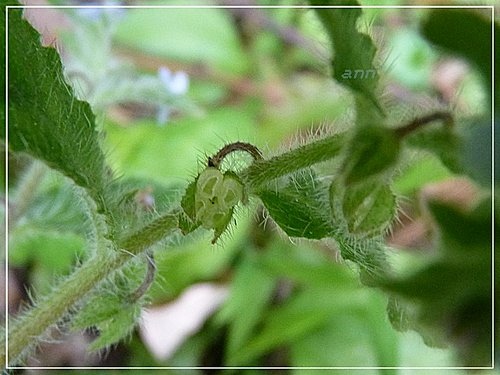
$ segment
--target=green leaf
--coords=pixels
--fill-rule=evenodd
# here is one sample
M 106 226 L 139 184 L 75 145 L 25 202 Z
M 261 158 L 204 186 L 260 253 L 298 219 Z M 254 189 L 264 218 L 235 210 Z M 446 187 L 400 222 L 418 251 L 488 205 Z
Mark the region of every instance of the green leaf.
M 342 206 L 344 217 L 347 222 L 348 231 L 352 234 L 357 235 L 371 237 L 383 234 L 388 228 L 394 219 L 397 210 L 396 199 L 389 185 L 377 182 L 368 182 L 364 184 L 347 188 L 344 193 Z
M 109 346 L 116 343 L 129 334 L 135 325 L 139 317 L 144 301 L 143 297 L 136 300 L 134 293 L 138 286 L 143 282 L 144 274 L 144 264 L 143 257 L 136 257 L 117 273 L 107 280 L 86 300 L 84 305 L 76 314 L 73 318 L 71 324 L 71 330 L 79 330 L 91 327 L 96 327 L 99 332 L 99 337 L 91 343 L 89 349 L 94 350 L 98 350 Z
M 263 268 L 259 259 L 254 256 L 247 255 L 237 269 L 231 286 L 230 295 L 217 317 L 218 321 L 228 323 L 229 327 L 226 357 L 230 360 L 233 355 L 243 348 L 254 332 L 271 297 L 276 285 L 277 279 Z
M 88 300 L 84 306 L 73 319 L 71 325 L 73 330 L 79 330 L 98 325 L 103 322 L 110 320 L 122 310 L 124 306 L 124 303 L 122 298 L 116 294 L 102 293 L 96 293 L 93 297 Z
M 309 169 L 288 178 L 284 186 L 280 186 L 275 190 L 268 189 L 259 192 L 258 195 L 272 218 L 289 236 L 296 237 L 302 237 L 312 239 L 319 239 L 327 237 L 334 231 L 330 219 L 329 208 L 327 204 L 326 191 L 326 185 L 317 179 L 313 171 Z
M 412 328 L 421 333 L 429 344 L 440 344 L 451 341 L 456 346 L 463 364 L 467 366 L 491 366 L 491 330 L 492 318 L 491 314 L 492 302 L 491 298 L 492 274 L 491 253 L 492 249 L 491 236 L 491 199 L 486 199 L 471 212 L 465 213 L 436 202 L 431 203 L 429 208 L 439 228 L 439 256 L 422 269 L 411 274 L 398 277 L 389 277 L 378 282 L 383 288 L 404 298 L 412 310 L 416 311 L 416 320 L 410 324 Z
M 24 226 L 11 233 L 9 244 L 9 264 L 14 267 L 24 267 L 30 270 L 29 275 L 30 284 L 36 286 L 36 292 L 42 294 L 51 290 L 51 287 L 56 280 L 55 274 L 59 276 L 69 274 L 76 262 L 77 257 L 85 257 L 85 242 L 83 237 L 70 232 L 61 232 L 44 230 L 27 226 Z
M 326 366 L 350 366 L 354 367 L 369 366 L 399 366 L 399 338 L 396 333 L 384 318 L 384 308 L 385 298 L 373 290 L 366 294 L 365 305 L 345 311 L 335 309 L 327 322 L 318 329 L 312 331 L 307 335 L 290 344 L 290 354 L 291 366 Z M 387 370 L 382 373 L 395 374 L 397 370 Z
M 152 285 L 148 294 L 155 303 L 163 303 L 174 298 L 190 285 L 197 282 L 216 279 L 224 276 L 238 251 L 241 250 L 243 242 L 246 238 L 247 219 L 241 218 L 239 224 L 230 235 L 224 239 L 224 247 L 223 251 L 207 248 L 207 244 L 210 238 L 208 231 L 197 231 L 174 247 L 170 247 L 167 251 L 158 250 L 155 255 L 157 270 L 156 282 Z
M 102 323 L 98 326 L 99 332 L 99 337 L 90 344 L 89 349 L 92 350 L 100 350 L 118 342 L 130 334 L 140 314 L 140 306 L 136 305 L 127 305 L 122 308 L 113 318 Z
M 84 187 L 97 202 L 102 203 L 102 195 L 109 177 L 105 166 L 104 155 L 99 146 L 98 135 L 95 129 L 95 119 L 88 103 L 76 99 L 71 88 L 65 83 L 60 58 L 55 48 L 45 48 L 40 45 L 40 35 L 21 17 L 23 9 L 10 9 L 8 14 L 9 30 L 9 101 L 8 105 L 9 117 L 9 147 L 14 151 L 24 151 L 44 161 L 50 166 L 74 180 L 77 185 Z
M 142 282 L 145 274 L 145 267 L 143 257 L 136 257 L 122 268 L 120 271 L 107 280 L 86 299 L 82 308 L 74 316 L 72 322 L 72 329 L 76 330 L 96 326 L 106 325 L 108 321 L 113 321 L 118 314 L 124 309 L 129 309 L 129 305 L 141 306 L 141 300 L 132 302 L 131 298 L 134 292 Z
M 274 348 L 292 343 L 308 335 L 328 322 L 335 313 L 350 311 L 358 308 L 365 303 L 365 295 L 361 290 L 357 293 L 340 291 L 329 286 L 324 288 L 310 288 L 299 292 L 283 304 L 270 311 L 264 320 L 262 329 L 242 348 L 227 360 L 228 365 L 236 365 L 241 366 L 250 363 Z
M 402 171 L 399 175 L 395 177 L 393 187 L 396 193 L 403 196 L 410 196 L 414 194 L 428 183 L 441 181 L 451 176 L 451 173 L 434 154 L 427 154 L 420 157 L 412 158 L 411 162 L 404 166 Z
M 353 262 L 359 266 L 361 282 L 365 285 L 370 286 L 377 285 L 377 281 L 386 277 L 390 272 L 391 267 L 386 255 L 386 251 L 383 244 L 379 239 L 362 239 L 356 238 L 343 234 L 338 234 L 336 238 L 342 258 Z
M 359 100 L 367 102 L 359 105 L 366 105 L 376 109 L 380 114 L 381 108 L 378 102 L 375 90 L 377 86 L 379 76 L 373 62 L 374 57 L 376 52 L 376 48 L 369 36 L 358 31 L 356 23 L 362 12 L 360 8 L 332 8 L 326 9 L 316 8 L 315 11 L 325 28 L 332 43 L 332 47 L 334 54 L 332 61 L 333 76 L 337 81 L 353 90 L 363 98 Z M 357 1 L 353 0 L 343 2 L 332 0 L 327 2 L 315 0 L 310 0 L 311 5 L 359 5 Z M 369 111 L 376 114 L 374 110 Z
M 312 246 L 308 247 L 306 243 L 299 247 L 293 244 L 284 243 L 280 241 L 275 244 L 262 256 L 261 260 L 262 266 L 265 270 L 279 278 L 286 278 L 301 286 L 325 287 L 334 285 L 337 287 L 341 286 L 347 288 L 346 284 L 351 285 L 354 275 L 347 268 L 340 265 L 333 260 L 326 254 L 316 251 L 317 249 Z
M 409 146 L 414 147 L 434 153 L 449 170 L 456 173 L 459 173 L 463 171 L 463 167 L 460 156 L 462 145 L 462 141 L 458 134 L 452 129 L 448 127 L 439 126 L 418 131 L 407 136 L 404 140 Z
M 130 9 L 117 31 L 117 40 L 123 45 L 158 57 L 182 62 L 207 64 L 219 71 L 232 74 L 245 72 L 248 67 L 248 60 L 244 54 L 230 19 L 224 9 L 171 9 L 157 9 L 153 12 L 149 9 Z M 166 43 L 164 35 L 168 35 L 170 42 Z M 211 42 L 215 40 L 219 41 L 215 44 Z
M 398 159 L 400 151 L 400 145 L 399 141 L 392 130 L 381 126 L 364 126 L 357 129 L 352 139 L 346 146 L 346 151 L 345 160 L 342 172 L 345 179 L 345 183 L 349 185 L 365 181 L 367 178 L 382 174 L 394 167 Z

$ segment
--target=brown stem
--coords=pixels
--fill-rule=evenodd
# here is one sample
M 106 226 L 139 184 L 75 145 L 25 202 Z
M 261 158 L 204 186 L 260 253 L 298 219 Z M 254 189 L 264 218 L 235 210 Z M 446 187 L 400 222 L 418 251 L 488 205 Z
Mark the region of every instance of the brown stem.
M 417 118 L 406 124 L 394 130 L 395 135 L 400 139 L 408 135 L 424 126 L 429 124 L 435 121 L 443 121 L 446 126 L 451 127 L 453 124 L 453 119 L 452 115 L 448 112 L 438 111 L 422 117 Z
M 130 300 L 132 303 L 137 301 L 140 298 L 146 293 L 153 282 L 156 271 L 156 266 L 154 258 L 152 252 L 147 252 L 146 256 L 147 262 L 147 268 L 146 275 L 144 279 L 137 289 L 130 295 Z
M 226 145 L 221 149 L 213 156 L 208 158 L 208 167 L 213 167 L 218 168 L 225 157 L 232 152 L 237 151 L 244 151 L 250 154 L 254 159 L 254 160 L 258 160 L 262 159 L 262 154 L 260 150 L 255 146 L 249 143 L 239 142 L 235 142 Z

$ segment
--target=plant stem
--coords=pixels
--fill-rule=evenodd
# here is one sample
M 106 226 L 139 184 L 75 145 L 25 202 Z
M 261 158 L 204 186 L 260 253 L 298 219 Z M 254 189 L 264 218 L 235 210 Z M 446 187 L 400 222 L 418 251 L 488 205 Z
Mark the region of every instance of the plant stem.
M 167 213 L 148 224 L 140 230 L 129 236 L 119 243 L 119 247 L 124 251 L 111 251 L 108 245 L 103 242 L 102 246 L 107 246 L 106 250 L 97 251 L 94 257 L 87 261 L 34 307 L 17 319 L 9 329 L 8 338 L 8 364 L 17 364 L 37 342 L 42 339 L 50 327 L 57 323 L 75 304 L 113 272 L 123 266 L 125 262 L 131 259 L 131 255 L 137 255 L 159 241 L 170 235 L 178 228 L 177 213 Z M 5 363 L 5 339 L 0 337 L 0 363 Z
M 447 112 L 440 111 L 421 117 L 417 118 L 405 125 L 395 129 L 394 132 L 398 138 L 402 138 L 423 127 L 435 121 L 443 121 L 445 125 L 449 127 L 453 126 L 453 118 L 451 114 Z
M 108 276 L 112 270 L 119 268 L 126 260 L 130 259 L 130 255 L 123 252 L 108 253 L 100 252 L 95 256 L 85 263 L 35 306 L 13 323 L 9 330 L 8 339 L 8 364 L 17 364 L 24 356 L 44 335 L 50 327 L 57 323 L 72 306 L 82 298 L 100 282 Z M 5 342 L 0 349 L 0 360 L 5 364 Z
M 293 172 L 310 166 L 314 164 L 332 159 L 338 155 L 346 139 L 345 133 L 339 133 L 306 145 L 302 146 L 290 151 L 266 160 L 256 160 L 248 168 L 243 171 L 240 176 L 244 181 L 249 190 L 254 192 L 259 190 L 262 185 L 274 179 Z

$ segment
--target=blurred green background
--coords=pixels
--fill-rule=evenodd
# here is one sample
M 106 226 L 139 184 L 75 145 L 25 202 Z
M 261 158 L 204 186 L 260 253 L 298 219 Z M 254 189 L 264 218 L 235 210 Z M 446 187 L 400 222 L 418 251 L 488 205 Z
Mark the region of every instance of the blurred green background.
M 324 134 L 348 129 L 353 118 L 353 99 L 347 91 L 328 78 L 328 43 L 318 20 L 310 9 L 148 9 L 105 10 L 84 13 L 73 10 L 31 10 L 27 17 L 42 30 L 44 41 L 56 40 L 67 68 L 67 76 L 84 98 L 91 93 L 101 126 L 102 146 L 116 175 L 142 186 L 136 198 L 145 208 L 158 210 L 178 203 L 187 182 L 199 172 L 204 160 L 228 142 L 249 141 L 271 155 Z M 428 348 L 415 332 L 399 333 L 391 328 L 386 315 L 387 298 L 382 292 L 360 285 L 355 267 L 341 260 L 333 242 L 290 240 L 273 224 L 255 201 L 241 210 L 233 229 L 216 246 L 210 245 L 211 234 L 204 231 L 155 249 L 158 271 L 155 282 L 149 293 L 153 311 L 172 320 L 158 321 L 146 314 L 132 336 L 101 356 L 86 355 L 84 349 L 95 333 L 91 332 L 66 338 L 62 345 L 73 350 L 63 350 L 55 344 L 47 344 L 41 357 L 29 360 L 31 366 L 313 366 L 369 367 L 363 373 L 413 374 L 418 371 L 404 367 L 438 367 L 459 365 L 452 348 Z M 83 204 L 66 180 L 40 165 L 12 156 L 9 179 L 12 196 L 26 204 L 11 221 L 9 240 L 9 265 L 10 269 L 9 308 L 15 312 L 30 293 L 43 294 L 60 275 L 69 272 L 86 253 L 86 239 L 89 234 Z M 478 76 L 465 62 L 448 57 L 429 45 L 418 33 L 418 23 L 426 14 L 426 9 L 364 9 L 363 27 L 371 34 L 379 48 L 383 99 L 390 109 L 390 121 L 396 126 L 445 102 L 454 107 L 458 116 L 468 117 L 481 114 L 486 110 Z M 446 196 L 449 181 L 468 187 L 467 182 L 456 178 L 431 154 L 419 153 L 404 162 L 394 187 L 402 199 L 401 217 L 387 238 L 396 269 L 412 268 L 422 262 L 415 254 L 430 254 L 433 226 L 421 203 L 430 185 Z M 190 78 L 187 90 L 177 97 L 164 99 L 157 93 L 162 66 L 174 75 L 182 70 Z M 122 86 L 118 77 L 133 76 L 149 82 L 136 92 Z M 182 373 L 202 374 L 209 370 L 191 369 Z M 306 374 L 315 370 L 295 369 L 289 373 Z M 166 110 L 169 116 L 159 119 L 159 113 Z M 380 370 L 380 366 L 403 368 Z M 427 374 L 439 372 L 428 368 Z

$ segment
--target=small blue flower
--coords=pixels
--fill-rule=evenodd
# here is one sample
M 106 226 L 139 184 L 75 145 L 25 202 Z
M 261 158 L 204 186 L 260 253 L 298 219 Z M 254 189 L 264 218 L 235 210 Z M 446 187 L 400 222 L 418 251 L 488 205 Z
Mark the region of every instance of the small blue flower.
M 189 85 L 189 78 L 187 74 L 183 71 L 172 73 L 168 68 L 164 67 L 160 67 L 158 70 L 158 75 L 168 92 L 174 95 L 182 95 L 186 93 L 188 89 Z

